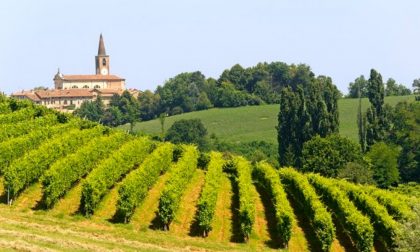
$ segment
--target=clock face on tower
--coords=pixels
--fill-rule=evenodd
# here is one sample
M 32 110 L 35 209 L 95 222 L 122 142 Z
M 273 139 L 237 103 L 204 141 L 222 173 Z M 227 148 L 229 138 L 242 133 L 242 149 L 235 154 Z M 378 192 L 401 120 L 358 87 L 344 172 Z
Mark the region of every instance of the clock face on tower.
M 107 75 L 108 73 L 107 69 L 103 68 L 101 71 L 102 76 L 103 75 Z

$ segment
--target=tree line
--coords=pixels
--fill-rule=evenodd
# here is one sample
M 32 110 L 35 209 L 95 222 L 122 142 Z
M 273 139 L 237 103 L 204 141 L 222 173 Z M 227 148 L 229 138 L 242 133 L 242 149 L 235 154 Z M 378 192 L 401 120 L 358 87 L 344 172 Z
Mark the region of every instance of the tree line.
M 369 80 L 363 75 L 358 76 L 353 82 L 349 83 L 348 90 L 347 98 L 359 98 L 359 94 L 363 98 L 368 97 L 368 92 Z M 403 84 L 398 84 L 393 78 L 389 78 L 384 84 L 384 89 L 385 87 L 384 94 L 386 96 L 398 96 L 411 95 L 412 91 Z M 420 87 L 420 78 L 414 80 L 412 84 L 413 89 L 415 94 L 417 91 Z
M 137 99 L 126 92 L 121 95 L 115 95 L 106 109 L 101 99 L 91 102 L 85 102 L 75 113 L 80 116 L 112 126 L 141 121 L 151 120 L 157 118 L 162 114 L 171 115 L 207 109 L 214 107 L 233 107 L 266 104 L 275 104 L 280 102 L 280 90 L 287 85 L 295 87 L 299 84 L 316 81 L 333 83 L 331 78 L 322 76 L 316 77 L 308 65 L 301 64 L 297 65 L 280 62 L 258 63 L 256 66 L 245 68 L 238 64 L 224 71 L 218 79 L 207 78 L 200 72 L 181 73 L 170 79 L 160 86 L 153 92 L 149 90 L 140 93 Z M 342 96 L 337 89 L 337 95 Z

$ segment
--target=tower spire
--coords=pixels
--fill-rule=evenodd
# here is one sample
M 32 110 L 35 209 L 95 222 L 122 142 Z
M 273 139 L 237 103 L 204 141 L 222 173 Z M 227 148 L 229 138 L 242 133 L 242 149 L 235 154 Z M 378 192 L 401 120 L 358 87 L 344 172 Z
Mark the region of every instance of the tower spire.
M 98 51 L 98 56 L 106 56 L 106 54 L 103 38 L 103 37 L 101 32 L 100 37 Z

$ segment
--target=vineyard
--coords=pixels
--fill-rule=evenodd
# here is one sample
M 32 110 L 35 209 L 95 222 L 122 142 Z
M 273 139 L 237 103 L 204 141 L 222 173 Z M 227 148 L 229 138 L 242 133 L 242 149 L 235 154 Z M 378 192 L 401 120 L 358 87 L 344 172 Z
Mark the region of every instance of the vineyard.
M 27 212 L 42 216 L 46 220 L 31 224 L 26 220 L 29 231 L 34 224 L 43 227 L 48 220 L 56 218 L 58 223 L 63 219 L 100 230 L 104 229 L 131 237 L 138 236 L 148 245 L 135 241 L 125 243 L 116 238 L 113 246 L 111 237 L 90 246 L 86 245 L 86 250 L 103 250 L 117 248 L 132 250 L 165 250 L 175 246 L 176 250 L 184 248 L 218 250 L 262 250 L 279 249 L 297 251 L 395 251 L 400 233 L 401 223 L 413 217 L 411 201 L 407 196 L 369 186 L 355 185 L 342 180 L 328 179 L 315 174 L 302 174 L 291 168 L 276 169 L 265 162 L 253 164 L 242 157 L 215 152 L 200 153 L 195 146 L 157 142 L 147 137 L 135 136 L 75 117 L 61 114 L 24 102 L 2 99 L 0 103 L 0 184 L 2 220 L 5 226 L 0 227 L 0 246 L 15 248 L 6 241 L 16 228 L 13 213 L 22 221 Z M 74 242 L 63 245 L 71 249 L 83 250 L 83 242 Z M 35 239 L 34 245 L 43 247 L 45 242 Z M 165 247 L 150 245 L 164 243 Z M 75 231 L 69 232 L 69 240 Z

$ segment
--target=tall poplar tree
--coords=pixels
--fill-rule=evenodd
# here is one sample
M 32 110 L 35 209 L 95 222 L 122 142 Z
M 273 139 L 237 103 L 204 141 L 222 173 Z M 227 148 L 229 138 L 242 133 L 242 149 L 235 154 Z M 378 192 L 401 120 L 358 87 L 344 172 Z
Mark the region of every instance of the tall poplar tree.
M 368 96 L 371 106 L 367 110 L 365 115 L 366 121 L 366 127 L 362 128 L 359 135 L 365 135 L 366 143 L 364 143 L 362 138 L 361 145 L 366 147 L 367 151 L 374 143 L 379 142 L 385 140 L 388 123 L 384 103 L 384 85 L 381 74 L 375 70 L 371 68 L 370 77 L 368 83 Z

